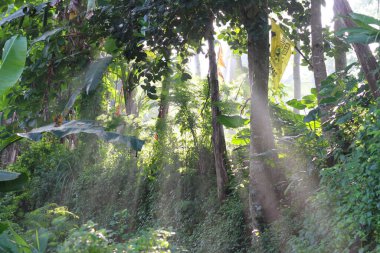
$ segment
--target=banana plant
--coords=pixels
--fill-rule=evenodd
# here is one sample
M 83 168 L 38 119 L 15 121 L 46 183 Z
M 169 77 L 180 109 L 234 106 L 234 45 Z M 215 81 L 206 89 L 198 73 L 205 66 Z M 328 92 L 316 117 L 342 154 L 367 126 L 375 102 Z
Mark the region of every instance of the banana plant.
M 16 83 L 21 76 L 22 72 L 23 72 L 27 55 L 27 41 L 25 37 L 16 35 L 7 40 L 3 49 L 2 55 L 2 59 L 0 67 L 0 95 L 3 95 L 5 91 L 6 91 Z

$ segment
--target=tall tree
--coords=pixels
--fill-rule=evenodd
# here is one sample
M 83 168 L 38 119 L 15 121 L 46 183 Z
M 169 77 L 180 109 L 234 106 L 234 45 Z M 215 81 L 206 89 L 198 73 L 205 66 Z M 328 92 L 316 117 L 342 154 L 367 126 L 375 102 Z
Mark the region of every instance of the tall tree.
M 208 25 L 208 29 L 206 33 L 205 37 L 208 43 L 209 50 L 208 54 L 209 58 L 209 77 L 208 75 L 211 96 L 212 112 L 212 128 L 213 126 L 212 138 L 215 166 L 217 178 L 217 182 L 218 198 L 221 200 L 225 199 L 226 195 L 226 188 L 228 180 L 227 172 L 226 167 L 226 146 L 223 126 L 218 122 L 218 118 L 221 114 L 220 110 L 218 106 L 218 102 L 220 102 L 219 84 L 218 77 L 218 71 L 216 55 L 215 50 L 214 27 L 213 28 L 214 18 L 211 18 Z
M 228 82 L 235 80 L 243 73 L 243 67 L 242 62 L 241 55 L 235 54 L 231 51 L 231 54 L 229 68 Z
M 328 108 L 320 103 L 323 97 L 320 94 L 322 82 L 327 78 L 327 72 L 324 57 L 324 44 L 322 28 L 321 14 L 321 10 L 322 0 L 311 0 L 311 26 L 312 48 L 312 59 L 313 69 L 315 84 L 318 94 L 318 100 L 321 113 L 321 121 L 323 125 L 326 122 L 328 117 Z
M 327 78 L 327 74 L 326 67 L 324 59 L 324 49 L 322 28 L 321 13 L 321 8 L 322 0 L 311 0 L 311 24 L 312 46 L 312 59 L 314 76 L 315 80 L 315 84 L 318 92 L 318 95 L 321 89 L 321 83 Z M 317 99 L 321 99 L 320 94 Z
M 126 115 L 136 115 L 137 113 L 137 106 L 135 102 L 136 85 L 134 82 L 138 79 L 137 75 L 135 75 L 133 68 L 129 67 L 125 67 L 125 63 L 121 63 L 120 66 L 121 70 L 122 88 L 123 92 Z
M 199 77 L 201 77 L 201 69 L 200 56 L 201 55 L 197 54 L 195 55 L 194 56 L 195 72 L 195 74 Z
M 301 74 L 300 72 L 301 56 L 300 54 L 297 50 L 294 56 L 293 71 L 294 89 L 294 98 L 298 100 L 301 99 Z M 300 45 L 299 40 L 296 44 L 296 48 L 300 48 Z M 300 113 L 298 109 L 294 109 L 295 114 L 296 113 Z
M 268 88 L 269 74 L 269 34 L 268 11 L 268 2 L 263 0 L 258 7 L 256 3 L 250 2 L 242 9 L 242 14 L 243 22 L 248 34 L 248 57 L 249 79 L 251 90 L 251 117 L 250 166 L 250 209 L 253 229 L 260 229 L 259 220 L 263 220 L 268 223 L 270 223 L 278 219 L 280 214 L 278 197 L 274 188 L 275 180 L 274 170 L 270 164 L 273 163 L 274 140 L 269 113 Z
M 344 70 L 347 65 L 347 62 L 346 47 L 344 42 L 338 38 L 335 38 L 334 42 L 335 48 L 334 56 L 335 64 L 335 71 L 340 71 Z M 334 22 L 334 31 L 337 32 L 343 28 L 344 28 L 344 24 L 340 18 L 338 18 L 338 14 L 336 13 L 336 9 L 334 8 L 335 21 Z M 334 7 L 337 3 L 337 0 L 334 0 Z
M 354 43 L 353 46 L 358 59 L 360 63 L 367 80 L 372 93 L 375 98 L 378 98 L 380 95 L 379 87 L 377 83 L 380 79 L 380 74 L 377 62 L 370 49 L 369 46 L 364 44 Z M 357 25 L 349 18 L 349 14 L 353 12 L 347 0 L 335 0 L 334 5 L 334 12 L 342 18 L 343 23 L 346 28 L 353 28 Z
M 160 100 L 159 111 L 158 118 L 164 120 L 167 118 L 167 115 L 169 111 L 169 103 L 168 99 L 170 88 L 170 79 L 169 77 L 165 77 L 162 83 L 161 97 Z

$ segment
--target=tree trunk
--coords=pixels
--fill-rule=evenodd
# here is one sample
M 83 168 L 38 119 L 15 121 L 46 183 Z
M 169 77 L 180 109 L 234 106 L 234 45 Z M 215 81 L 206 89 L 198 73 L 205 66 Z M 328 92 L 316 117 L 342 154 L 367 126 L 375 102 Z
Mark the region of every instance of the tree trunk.
M 318 94 L 318 103 L 323 99 L 320 94 L 322 81 L 324 81 L 327 77 L 327 72 L 324 57 L 323 32 L 322 34 L 321 8 L 321 0 L 311 0 L 311 24 L 312 46 L 312 57 L 313 69 L 315 84 Z M 327 121 L 328 117 L 328 109 L 324 106 L 320 105 L 321 115 L 321 123 L 323 124 Z
M 162 87 L 160 103 L 159 110 L 158 118 L 161 119 L 166 119 L 169 111 L 169 103 L 168 99 L 170 82 L 167 77 L 162 83 Z
M 208 79 L 210 88 L 212 109 L 212 125 L 213 129 L 212 138 L 213 148 L 215 164 L 217 180 L 217 185 L 218 197 L 220 201 L 224 200 L 226 196 L 226 188 L 228 181 L 226 166 L 226 162 L 225 158 L 227 153 L 226 148 L 223 126 L 217 121 L 217 117 L 221 114 L 220 110 L 217 104 L 220 100 L 219 87 L 218 77 L 218 73 L 215 49 L 214 40 L 214 36 L 213 19 L 210 20 L 208 34 L 205 36 L 208 42 L 209 50 L 209 75 Z
M 347 65 L 347 58 L 346 53 L 345 44 L 341 39 L 337 38 L 336 37 L 334 41 L 335 49 L 335 53 L 334 57 L 335 63 L 335 70 L 336 72 L 341 71 L 345 69 Z M 334 31 L 337 32 L 342 29 L 344 28 L 344 24 L 341 19 L 338 18 L 338 13 L 337 15 L 336 11 L 334 7 L 334 14 L 336 19 L 334 23 Z M 338 0 L 334 0 L 334 5 L 336 5 Z
M 380 93 L 377 81 L 380 80 L 380 75 L 377 62 L 370 49 L 368 45 L 355 43 L 353 45 L 354 49 L 366 78 L 372 93 L 375 98 L 379 97 Z M 345 17 L 352 13 L 352 10 L 347 0 L 335 0 L 334 5 L 334 11 L 337 15 Z M 347 18 L 343 18 L 342 20 L 345 27 L 350 28 L 356 27 L 356 25 L 351 19 Z
M 260 1 L 263 3 L 259 11 L 253 3 L 244 10 L 244 24 L 248 33 L 248 55 L 249 81 L 251 89 L 251 122 L 250 126 L 251 130 L 250 147 L 250 208 L 253 230 L 261 228 L 259 220 L 267 223 L 272 223 L 280 217 L 279 203 L 275 188 L 277 178 L 275 170 L 270 164 L 276 163 L 274 156 L 274 138 L 270 119 L 268 95 L 269 67 L 269 36 L 267 6 L 267 1 Z M 253 233 L 254 241 L 258 239 Z
M 123 63 L 120 64 L 121 71 L 122 87 L 124 98 L 125 107 L 126 111 L 126 115 L 137 115 L 137 106 L 134 99 L 135 95 L 135 87 L 132 82 L 132 71 L 129 71 L 128 76 L 127 73 L 127 69 Z
M 301 78 L 300 71 L 301 57 L 300 53 L 296 51 L 296 53 L 294 56 L 293 72 L 294 88 L 294 98 L 298 100 L 300 100 L 302 95 L 301 94 Z M 294 112 L 298 114 L 299 114 L 299 110 L 298 109 L 294 109 Z M 300 48 L 300 44 L 298 41 L 296 44 L 297 48 Z
M 230 74 L 230 81 L 236 80 L 243 72 L 243 68 L 242 63 L 241 56 L 233 53 L 232 51 L 231 53 L 231 57 Z
M 321 88 L 321 84 L 327 77 L 327 73 L 324 58 L 323 34 L 322 32 L 321 11 L 321 0 L 311 0 L 311 23 L 312 45 L 312 58 L 315 83 L 319 95 Z M 318 94 L 319 101 L 321 98 Z
M 199 54 L 197 54 L 194 56 L 195 68 L 195 72 L 196 76 L 201 77 L 201 67 L 200 58 Z
M 137 113 L 137 108 L 136 104 L 134 100 L 135 94 L 135 89 L 131 90 L 127 87 L 124 87 L 123 89 L 124 93 L 125 105 L 126 111 L 126 115 L 136 115 Z

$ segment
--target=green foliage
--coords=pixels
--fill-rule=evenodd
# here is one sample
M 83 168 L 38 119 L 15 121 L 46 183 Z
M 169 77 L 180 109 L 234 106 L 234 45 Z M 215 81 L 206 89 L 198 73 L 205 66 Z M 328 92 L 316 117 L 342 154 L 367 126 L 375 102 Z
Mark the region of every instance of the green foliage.
M 115 241 L 125 241 L 129 235 L 127 234 L 128 226 L 128 220 L 129 216 L 128 211 L 129 210 L 125 209 L 114 213 L 112 218 L 109 223 L 109 227 L 113 231 L 109 233 L 109 236 Z
M 168 240 L 175 234 L 171 232 L 163 230 L 157 229 L 159 230 L 150 229 L 144 231 L 140 233 L 134 238 L 130 239 L 126 244 L 121 247 L 117 247 L 117 252 L 121 252 L 122 249 L 132 253 L 145 252 L 158 252 L 166 253 L 175 252 L 182 252 L 171 246 Z
M 6 41 L 2 54 L 2 59 L 0 67 L 0 95 L 4 94 L 7 89 L 8 89 L 16 83 L 20 77 L 24 69 L 27 53 L 27 41 L 25 37 L 20 36 L 16 35 Z
M 16 253 L 42 253 L 46 252 L 48 240 L 49 236 L 46 230 L 43 230 L 35 231 L 35 236 L 33 245 L 27 242 L 26 243 L 25 239 L 18 234 L 9 226 L 8 231 L 1 233 L 0 236 L 0 248 L 3 252 Z
M 108 245 L 108 241 L 106 237 L 107 235 L 106 230 L 102 229 L 97 229 L 95 223 L 90 221 L 82 225 L 79 229 L 75 229 L 65 241 L 62 245 L 58 247 L 57 252 L 62 253 L 71 253 L 74 248 L 76 252 L 85 253 L 101 253 L 112 252 Z
M 6 171 L 0 170 L 0 192 L 18 191 L 22 190 L 24 185 L 27 181 L 28 178 L 27 178 L 26 174 Z
M 341 36 L 349 43 L 354 43 L 369 44 L 380 41 L 379 34 L 380 36 L 380 30 L 374 26 L 379 26 L 380 21 L 372 17 L 366 15 L 355 13 L 351 13 L 348 17 L 356 23 L 357 27 L 347 28 L 341 30 L 336 33 L 337 36 Z
M 246 240 L 248 239 L 245 235 L 247 227 L 244 220 L 244 216 L 241 204 L 237 198 L 232 197 L 221 206 L 219 210 L 210 210 L 207 214 L 207 216 L 200 226 L 198 226 L 193 236 L 197 239 L 195 246 L 193 249 L 194 252 L 245 252 L 247 246 L 249 242 Z
M 49 242 L 48 244 L 49 248 L 55 248 L 58 244 L 63 242 L 67 237 L 71 230 L 78 227 L 78 223 L 79 217 L 72 213 L 68 211 L 67 207 L 58 206 L 57 204 L 49 204 L 25 214 L 22 224 L 26 229 L 25 235 L 29 238 L 33 237 L 34 231 L 43 230 L 48 230 L 44 232 L 49 234 Z
M 344 252 L 356 246 L 363 252 L 377 252 L 379 240 L 378 211 L 379 195 L 375 186 L 379 184 L 377 181 L 379 165 L 377 161 L 378 140 L 377 136 L 380 128 L 377 118 L 379 114 L 378 105 L 372 104 L 367 85 L 361 85 L 361 79 L 349 74 L 349 70 L 353 66 L 349 66 L 343 75 L 338 73 L 332 75 L 322 84 L 321 95 L 326 98 L 325 105 L 334 106 L 334 110 L 325 127 L 326 131 L 334 134 L 330 136 L 330 152 L 317 153 L 315 160 L 322 169 L 320 174 L 321 178 L 321 188 L 310 201 L 310 205 L 305 213 L 303 225 L 298 237 L 293 237 L 289 242 L 289 252 Z
M 229 128 L 238 128 L 248 124 L 249 122 L 249 120 L 245 119 L 238 115 L 233 116 L 221 115 L 217 117 L 219 123 Z
M 380 145 L 379 139 L 380 127 L 380 123 L 379 119 L 380 111 L 375 107 L 366 114 L 364 123 L 361 127 L 352 146 L 352 153 L 345 156 L 341 154 L 337 158 L 340 162 L 332 168 L 323 169 L 322 174 L 322 183 L 327 186 L 326 191 L 329 198 L 337 204 L 336 211 L 337 217 L 342 217 L 337 222 L 337 226 L 344 230 L 351 235 L 351 240 L 357 237 L 361 238 L 362 242 L 370 248 L 379 243 L 380 243 L 380 226 L 379 222 L 380 216 L 378 212 L 379 206 L 379 191 L 376 186 L 380 184 L 378 178 L 380 165 L 377 158 Z
M 263 1 L 160 0 L 154 1 L 87 1 L 87 7 L 79 1 L 55 1 L 39 4 L 42 0 L 34 1 L 23 7 L 20 1 L 8 1 L 0 4 L 1 45 L 6 44 L 0 71 L 8 60 L 11 41 L 32 40 L 22 77 L 14 68 L 5 74 L 16 73 L 1 101 L 3 116 L 1 130 L 2 148 L 18 140 L 14 133 L 41 142 L 18 142 L 21 153 L 16 163 L 5 169 L 10 172 L 22 173 L 7 178 L 0 170 L 0 189 L 5 181 L 25 174 L 30 180 L 24 186 L 25 192 L 0 193 L 0 242 L 13 251 L 36 252 L 175 252 L 182 251 L 177 245 L 186 245 L 190 252 L 278 252 L 286 243 L 290 252 L 344 252 L 359 238 L 363 251 L 376 251 L 379 243 L 379 164 L 377 156 L 379 148 L 379 112 L 361 76 L 352 75 L 349 69 L 329 76 L 323 83 L 318 95 L 316 90 L 299 100 L 287 101 L 288 106 L 309 113 L 305 116 L 292 113 L 283 101 L 284 90 L 274 91 L 271 112 L 280 162 L 286 165 L 290 183 L 284 193 L 292 200 L 284 204 L 283 219 L 267 227 L 261 235 L 261 246 L 250 250 L 249 203 L 249 154 L 247 150 L 251 134 L 248 125 L 247 86 L 221 83 L 221 101 L 216 104 L 221 110 L 219 122 L 230 129 L 226 130 L 227 143 L 239 146 L 229 154 L 229 196 L 220 204 L 216 197 L 213 155 L 211 151 L 211 114 L 210 89 L 207 80 L 199 81 L 186 69 L 190 56 L 202 50 L 202 42 L 213 21 L 225 28 L 217 38 L 226 40 L 236 54 L 245 53 L 247 48 L 247 32 L 254 30 L 254 39 L 262 39 L 261 35 L 269 29 L 266 20 L 259 20 Z M 306 58 L 309 53 L 309 31 L 310 1 L 292 1 L 269 0 L 269 9 L 287 34 L 295 41 L 301 41 Z M 379 21 L 363 15 L 352 14 L 351 18 L 360 26 L 355 30 L 346 30 L 350 42 L 377 42 Z M 171 112 L 154 123 L 157 106 L 168 103 Z M 128 116 L 121 110 L 132 100 L 139 106 L 138 114 Z M 140 86 L 149 99 L 138 100 L 130 94 Z M 325 125 L 322 133 L 320 118 L 328 116 Z M 321 170 L 321 188 L 314 194 Z M 104 123 L 104 128 L 87 119 L 96 119 Z M 4 221 L 16 222 L 21 227 L 9 226 Z M 142 136 L 145 142 L 123 134 Z M 130 146 L 141 153 L 130 152 L 125 146 Z M 86 220 L 93 220 L 107 229 L 99 229 L 95 223 Z M 255 17 L 258 24 L 246 23 Z M 322 115 L 324 107 L 329 109 L 328 115 Z M 6 42 L 14 34 L 23 34 Z M 305 201 L 312 192 L 315 198 Z M 176 233 L 156 228 L 168 228 Z M 89 133 L 97 135 L 101 140 L 92 137 Z M 163 93 L 159 97 L 161 81 Z M 244 13 L 248 8 L 254 13 Z M 24 46 L 19 53 L 26 53 Z
M 89 67 L 85 77 L 85 83 L 84 81 L 85 87 L 84 85 L 87 94 L 92 91 L 96 89 L 96 87 L 101 79 L 107 67 L 112 60 L 112 57 L 105 57 L 100 59 L 99 59 L 91 64 Z

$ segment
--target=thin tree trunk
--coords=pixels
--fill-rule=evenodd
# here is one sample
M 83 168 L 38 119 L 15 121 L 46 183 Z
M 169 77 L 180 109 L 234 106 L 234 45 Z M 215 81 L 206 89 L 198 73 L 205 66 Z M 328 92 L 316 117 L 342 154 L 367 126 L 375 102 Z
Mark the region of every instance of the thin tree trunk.
M 124 102 L 126 111 L 126 115 L 136 115 L 137 113 L 137 107 L 134 99 L 135 95 L 135 88 L 132 82 L 132 74 L 130 70 L 127 76 L 126 69 L 124 63 L 120 64 L 121 71 L 122 87 L 124 98 Z
M 195 68 L 195 74 L 199 77 L 201 77 L 201 67 L 200 58 L 199 54 L 197 54 L 194 56 Z
M 302 95 L 301 94 L 301 77 L 300 72 L 301 56 L 299 52 L 296 52 L 296 53 L 294 56 L 293 72 L 294 88 L 294 97 L 295 99 L 300 100 Z M 300 44 L 298 41 L 296 44 L 297 48 L 300 48 Z M 299 110 L 298 109 L 294 109 L 294 112 L 298 114 L 299 112 Z
M 166 119 L 169 111 L 169 103 L 168 99 L 170 84 L 170 80 L 169 82 L 168 78 L 164 78 L 166 79 L 162 82 L 162 87 L 160 103 L 159 110 L 158 118 L 161 119 Z
M 273 168 L 270 164 L 276 163 L 273 155 L 274 147 L 274 138 L 271 125 L 269 110 L 268 92 L 269 70 L 269 36 L 267 6 L 267 1 L 261 1 L 262 5 L 258 12 L 257 7 L 253 4 L 244 10 L 244 21 L 248 34 L 248 53 L 249 81 L 251 89 L 251 118 L 250 163 L 250 210 L 252 222 L 252 226 L 253 230 L 261 228 L 259 221 L 263 219 L 265 223 L 272 223 L 280 217 L 279 203 L 275 188 L 275 175 L 272 175 Z M 258 240 L 253 233 L 253 241 Z
M 362 68 L 367 80 L 372 93 L 375 98 L 378 98 L 380 95 L 379 87 L 376 81 L 380 80 L 380 75 L 377 62 L 370 49 L 368 45 L 355 43 L 353 45 L 354 49 Z M 352 10 L 347 0 L 335 0 L 334 5 L 334 11 L 337 15 L 345 17 L 352 13 Z M 351 19 L 347 18 L 343 18 L 342 20 L 346 28 L 352 28 L 357 26 Z
M 218 197 L 220 201 L 224 200 L 226 196 L 226 189 L 228 181 L 226 166 L 226 146 L 225 142 L 223 126 L 218 122 L 217 118 L 221 113 L 219 108 L 217 104 L 220 100 L 219 88 L 218 73 L 214 41 L 214 36 L 213 19 L 210 19 L 209 30 L 206 38 L 208 42 L 209 50 L 209 81 L 211 97 L 212 111 L 212 125 L 213 129 L 212 138 L 213 147 L 215 164 L 217 180 L 217 185 Z
M 241 57 L 240 55 L 237 55 L 232 52 L 231 53 L 231 59 L 230 74 L 230 78 L 232 80 L 230 81 L 238 79 L 236 78 L 243 73 L 243 69 Z
M 323 35 L 322 31 L 321 10 L 321 0 L 311 0 L 311 24 L 312 46 L 312 54 L 313 70 L 316 88 L 318 92 L 318 103 L 323 99 L 320 94 L 322 81 L 324 81 L 327 77 L 327 72 L 324 57 Z M 328 115 L 328 108 L 320 105 L 321 111 L 321 120 L 322 124 L 327 121 Z
M 347 58 L 346 53 L 345 44 L 341 39 L 337 38 L 336 37 L 334 41 L 335 49 L 335 53 L 334 57 L 335 63 L 335 70 L 336 72 L 341 71 L 345 69 L 347 65 Z M 336 12 L 335 7 L 334 9 L 334 14 L 336 19 L 334 23 L 334 31 L 337 32 L 342 29 L 344 28 L 344 24 L 342 20 L 336 17 L 339 15 Z M 334 0 L 334 5 L 336 5 L 338 0 Z
M 127 87 L 123 88 L 124 93 L 125 105 L 126 111 L 126 115 L 136 115 L 137 113 L 137 107 L 134 99 L 135 95 L 135 89 L 131 90 Z

